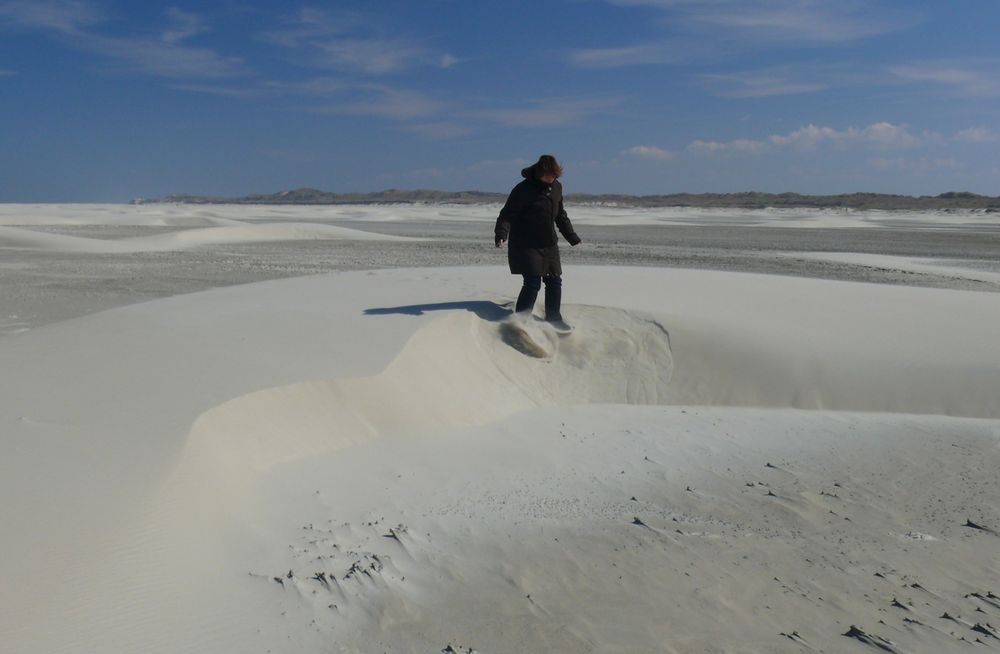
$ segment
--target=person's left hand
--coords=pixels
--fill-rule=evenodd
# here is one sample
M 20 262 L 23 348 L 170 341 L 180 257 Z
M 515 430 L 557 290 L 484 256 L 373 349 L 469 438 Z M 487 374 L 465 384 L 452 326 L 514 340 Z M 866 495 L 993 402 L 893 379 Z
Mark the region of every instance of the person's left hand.
M 506 241 L 505 239 L 496 239 L 495 242 L 495 247 L 497 248 L 501 248 Z

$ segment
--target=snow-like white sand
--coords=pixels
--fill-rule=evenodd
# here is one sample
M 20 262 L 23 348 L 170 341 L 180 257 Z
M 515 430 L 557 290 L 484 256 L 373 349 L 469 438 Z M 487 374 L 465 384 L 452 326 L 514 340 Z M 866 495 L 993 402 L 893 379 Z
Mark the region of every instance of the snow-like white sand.
M 125 253 L 173 251 L 224 244 L 325 239 L 382 240 L 408 240 L 403 237 L 385 235 L 315 222 L 316 215 L 306 217 L 314 220 L 301 222 L 281 220 L 287 214 L 281 210 L 239 211 L 239 207 L 196 208 L 167 205 L 138 206 L 104 205 L 0 205 L 0 248 L 14 248 L 44 251 L 90 253 Z M 47 226 L 126 226 L 172 228 L 164 233 L 129 238 L 107 239 L 44 232 L 30 229 Z
M 242 225 L 245 221 L 282 223 L 348 220 L 374 222 L 495 221 L 501 205 L 398 204 L 380 205 L 183 205 L 161 204 L 126 205 L 44 205 L 0 204 L 0 226 L 61 225 L 126 225 L 187 228 Z M 998 214 L 979 210 L 931 211 L 859 211 L 844 209 L 720 209 L 679 207 L 637 208 L 591 205 L 572 206 L 572 219 L 575 225 L 669 225 L 828 228 L 967 229 L 997 229 Z
M 261 242 L 323 239 L 404 240 L 404 237 L 391 236 L 336 226 L 308 223 L 289 223 L 256 225 L 242 224 L 194 229 L 184 229 L 161 235 L 116 239 L 101 239 L 44 233 L 11 227 L 0 227 L 0 247 L 7 247 L 64 252 L 107 253 L 122 253 L 175 251 L 210 245 Z
M 989 270 L 981 270 L 969 267 L 967 262 L 942 261 L 934 258 L 908 257 L 846 252 L 811 252 L 807 253 L 791 253 L 778 255 L 802 259 L 843 263 L 875 269 L 898 271 L 921 274 L 928 274 L 951 277 L 957 279 L 997 283 L 1000 282 L 1000 273 Z
M 0 651 L 22 654 L 69 652 L 470 652 L 988 652 L 1000 642 L 1000 482 L 1000 297 L 994 294 L 671 269 L 572 267 L 565 276 L 566 316 L 578 329 L 563 337 L 535 320 L 511 327 L 505 313 L 517 283 L 502 267 L 470 267 L 344 273 L 219 289 L 120 308 L 0 338 L 0 627 Z

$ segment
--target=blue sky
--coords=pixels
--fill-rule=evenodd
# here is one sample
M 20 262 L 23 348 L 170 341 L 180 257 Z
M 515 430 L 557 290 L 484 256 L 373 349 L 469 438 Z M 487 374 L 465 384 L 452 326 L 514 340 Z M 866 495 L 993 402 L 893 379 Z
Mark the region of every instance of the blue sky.
M 312 2 L 128 2 L 105 0 L 0 0 L 0 201 L 119 201 L 179 192 L 236 195 L 306 186 L 341 192 L 405 188 L 506 191 L 518 180 L 520 167 L 544 151 L 558 155 L 567 170 L 563 182 L 568 192 L 633 193 L 768 191 L 824 194 L 859 191 L 917 194 L 962 190 L 1000 196 L 1000 2 L 993 0 L 936 1 L 800 0 L 629 0 Z

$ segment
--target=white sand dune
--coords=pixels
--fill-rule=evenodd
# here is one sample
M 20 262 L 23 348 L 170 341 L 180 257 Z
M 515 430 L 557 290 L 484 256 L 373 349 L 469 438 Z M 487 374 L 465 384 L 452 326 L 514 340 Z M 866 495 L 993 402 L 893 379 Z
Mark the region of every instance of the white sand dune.
M 40 232 L 11 227 L 0 227 L 0 247 L 26 248 L 47 251 L 93 253 L 127 253 L 173 251 L 211 245 L 262 242 L 327 239 L 370 240 L 408 240 L 408 237 L 391 236 L 336 226 L 308 223 L 260 224 L 244 224 L 238 223 L 225 226 L 194 228 L 150 236 L 116 239 L 99 239 Z
M 565 337 L 531 320 L 512 330 L 499 307 L 516 287 L 499 267 L 344 273 L 223 289 L 128 307 L 44 327 L 0 341 L 0 493 L 19 502 L 5 505 L 0 540 L 0 640 L 10 652 L 440 651 L 669 652 L 938 651 L 966 651 L 1000 624 L 1000 486 L 1000 345 L 994 337 L 1000 303 L 993 294 L 684 270 L 576 267 L 566 278 L 567 315 L 578 327 Z
M 500 205 L 396 204 L 382 205 L 216 205 L 151 204 L 135 205 L 36 205 L 0 204 L 0 226 L 85 225 L 180 227 L 224 226 L 248 220 L 274 222 L 319 222 L 335 220 L 375 222 L 495 221 Z M 931 211 L 859 211 L 840 209 L 723 209 L 676 207 L 646 208 L 575 205 L 572 214 L 573 224 L 621 226 L 646 225 L 733 226 L 811 228 L 880 228 L 946 230 L 995 230 L 1000 223 L 996 213 L 977 210 Z
M 11 226 L 95 226 L 196 227 L 221 226 L 237 223 L 247 211 L 233 211 L 232 207 L 219 206 L 168 205 L 74 204 L 24 204 L 2 203 L 0 207 L 0 225 Z
M 974 261 L 943 261 L 931 258 L 908 257 L 862 253 L 840 252 L 804 252 L 800 253 L 783 253 L 778 256 L 849 264 L 868 268 L 952 277 L 958 279 L 996 283 L 1000 282 L 1000 273 L 993 270 L 984 270 L 974 266 L 983 262 Z M 992 261 L 986 263 L 995 265 Z

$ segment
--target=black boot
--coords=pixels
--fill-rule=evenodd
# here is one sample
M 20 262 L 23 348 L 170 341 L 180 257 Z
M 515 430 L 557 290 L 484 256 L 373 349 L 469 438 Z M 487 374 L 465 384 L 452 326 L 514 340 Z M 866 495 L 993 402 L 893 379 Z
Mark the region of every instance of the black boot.
M 518 313 L 526 312 L 530 314 L 536 301 L 538 292 L 541 286 L 541 279 L 536 276 L 526 276 L 524 278 L 524 282 L 515 305 L 515 312 Z
M 562 322 L 561 309 L 561 277 L 553 275 L 544 277 L 545 287 L 545 319 L 550 322 Z
M 538 291 L 527 287 L 528 286 L 523 286 L 518 296 L 515 307 L 515 313 L 531 312 L 533 308 L 537 298 Z

